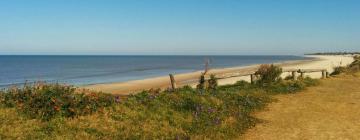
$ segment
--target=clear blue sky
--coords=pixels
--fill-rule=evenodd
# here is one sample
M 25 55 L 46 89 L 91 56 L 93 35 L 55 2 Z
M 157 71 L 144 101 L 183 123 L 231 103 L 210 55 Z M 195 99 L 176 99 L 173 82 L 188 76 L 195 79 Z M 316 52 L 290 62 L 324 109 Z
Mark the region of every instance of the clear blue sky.
M 212 54 L 247 55 L 258 54 L 301 54 L 309 52 L 338 51 L 360 51 L 360 0 L 355 0 L 0 0 L 0 54 L 109 54 L 113 55 L 134 54 Z

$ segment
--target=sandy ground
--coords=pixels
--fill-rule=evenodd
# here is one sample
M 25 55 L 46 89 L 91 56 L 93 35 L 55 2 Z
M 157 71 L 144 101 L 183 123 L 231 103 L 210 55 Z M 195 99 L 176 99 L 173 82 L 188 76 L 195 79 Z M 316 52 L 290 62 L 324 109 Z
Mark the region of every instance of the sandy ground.
M 300 93 L 289 95 L 282 95 L 276 96 L 277 101 L 269 105 L 265 111 L 255 113 L 256 117 L 264 121 L 248 131 L 244 136 L 238 139 L 261 140 L 286 140 L 290 139 L 295 140 L 327 140 L 331 139 L 338 140 L 353 140 L 360 139 L 360 72 L 357 77 L 353 76 L 349 76 L 326 79 L 323 80 L 320 86 L 313 87 Z
M 170 87 L 170 81 L 169 76 L 164 76 L 160 77 L 152 78 L 141 80 L 137 80 L 125 82 L 99 84 L 84 86 L 84 88 L 97 91 L 101 91 L 109 93 L 125 95 L 138 92 L 139 91 L 154 88 L 162 88 L 164 89 Z M 351 63 L 353 60 L 353 58 L 348 56 L 308 56 L 315 58 L 311 60 L 289 61 L 281 63 L 277 63 L 276 65 L 282 66 L 284 70 L 289 69 L 327 69 L 330 73 L 333 67 L 341 65 L 344 66 Z M 240 74 L 244 74 L 253 72 L 257 69 L 259 65 L 250 65 L 252 66 L 239 67 L 219 69 L 211 69 L 207 74 L 214 74 L 220 77 L 226 75 Z M 194 86 L 198 79 L 202 71 L 198 71 L 196 72 L 175 75 L 178 86 L 187 85 Z M 237 77 L 225 79 L 218 80 L 219 85 L 232 84 L 240 80 L 250 81 L 250 76 L 244 76 L 240 77 Z M 321 72 L 317 72 L 307 75 L 315 78 L 321 77 Z M 284 77 L 290 73 L 284 73 L 282 76 Z

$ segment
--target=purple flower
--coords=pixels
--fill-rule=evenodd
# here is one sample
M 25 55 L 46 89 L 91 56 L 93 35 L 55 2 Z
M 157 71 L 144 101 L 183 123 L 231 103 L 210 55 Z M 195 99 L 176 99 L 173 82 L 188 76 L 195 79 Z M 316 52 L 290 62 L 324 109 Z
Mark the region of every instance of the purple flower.
M 213 109 L 210 107 L 209 106 L 208 112 L 211 113 L 215 112 L 215 109 Z

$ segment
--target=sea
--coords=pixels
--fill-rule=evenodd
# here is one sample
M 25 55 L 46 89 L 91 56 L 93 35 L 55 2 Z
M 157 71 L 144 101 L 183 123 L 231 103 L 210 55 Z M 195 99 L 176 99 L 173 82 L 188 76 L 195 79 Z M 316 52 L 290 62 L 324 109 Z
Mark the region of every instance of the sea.
M 85 55 L 77 56 L 73 55 L 69 56 L 62 55 L 60 56 L 54 55 L 50 56 L 44 55 L 2 55 L 0 58 L 0 87 L 3 88 L 15 85 L 22 85 L 26 82 L 44 81 L 51 83 L 65 83 L 78 86 L 103 83 L 122 82 L 133 80 L 136 80 L 173 74 L 185 73 L 203 70 L 206 62 L 209 62 L 209 68 L 223 68 L 241 66 L 245 66 L 254 64 L 273 63 L 284 61 L 309 59 L 309 57 L 285 55 L 250 55 L 228 56 L 204 56 L 186 56 L 184 55 L 168 56 L 163 55 L 159 56 L 144 56 L 136 55 L 132 56 L 128 55 L 114 56 L 97 56 Z

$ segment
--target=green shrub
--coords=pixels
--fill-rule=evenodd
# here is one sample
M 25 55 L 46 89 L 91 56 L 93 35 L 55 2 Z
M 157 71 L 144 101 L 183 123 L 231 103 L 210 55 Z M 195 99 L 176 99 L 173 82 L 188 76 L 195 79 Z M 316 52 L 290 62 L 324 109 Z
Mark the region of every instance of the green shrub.
M 336 67 L 334 67 L 334 71 L 330 74 L 331 76 L 336 75 L 340 75 L 338 74 L 342 73 L 346 71 L 346 67 L 338 66 Z
M 265 88 L 269 93 L 278 94 L 278 93 L 283 94 L 285 94 L 294 93 L 305 89 L 306 87 L 315 86 L 319 84 L 319 80 L 310 78 L 311 77 L 307 77 L 294 81 L 290 81 L 282 80 L 275 83 L 270 84 L 269 86 Z
M 160 120 L 163 122 L 168 122 L 173 126 L 180 130 L 184 133 L 177 133 L 177 137 L 185 138 L 200 139 L 208 138 L 212 139 L 221 138 L 230 138 L 239 134 L 237 133 L 253 126 L 258 121 L 249 114 L 254 110 L 263 108 L 270 100 L 269 96 L 260 92 L 238 91 L 239 86 L 233 86 L 228 88 L 224 88 L 221 86 L 216 89 L 217 94 L 212 94 L 210 90 L 205 90 L 203 94 L 199 94 L 200 91 L 187 86 L 170 93 L 164 92 L 157 94 L 150 93 L 146 91 L 128 97 L 128 99 L 123 104 L 135 111 L 138 117 L 143 115 L 145 116 L 137 119 L 136 122 L 148 122 L 153 119 Z M 130 118 L 121 121 L 129 121 Z M 157 117 L 152 118 L 153 114 Z
M 205 76 L 206 75 L 202 74 L 199 79 L 199 84 L 197 85 L 197 89 L 200 90 L 201 94 L 206 88 L 206 84 L 205 86 L 206 82 Z
M 199 79 L 199 84 L 195 87 L 200 91 L 200 95 L 201 94 L 205 92 L 205 90 L 211 91 L 213 93 L 215 92 L 218 85 L 217 80 L 215 76 L 216 75 L 211 74 L 210 77 L 210 79 L 208 80 L 205 79 L 205 75 L 203 74 L 202 74 Z
M 309 77 L 306 77 L 302 79 L 301 82 L 303 82 L 306 87 L 312 86 L 316 86 L 319 85 L 320 81 L 317 79 L 313 79 Z
M 271 65 L 265 64 L 261 65 L 260 65 L 259 69 L 255 72 L 255 74 L 260 76 L 260 78 L 257 82 L 262 85 L 266 85 L 270 84 L 274 82 L 277 82 L 280 78 L 281 80 L 280 76 L 282 72 L 282 69 L 279 67 L 272 64 Z
M 269 92 L 276 94 L 278 93 L 282 94 L 287 93 L 285 94 L 290 93 L 294 93 L 298 91 L 303 90 L 305 87 L 304 83 L 300 81 L 282 81 L 280 82 L 279 82 L 272 84 L 266 88 Z
M 208 90 L 210 90 L 212 92 L 216 91 L 218 84 L 217 80 L 215 76 L 216 75 L 211 74 L 213 75 L 210 75 L 210 79 L 208 81 Z
M 76 92 L 76 88 L 72 86 L 68 86 L 57 84 L 38 84 L 36 85 L 26 85 L 22 88 L 12 88 L 6 91 L 0 95 L 2 100 L 1 103 L 7 107 L 15 107 L 21 112 L 32 118 L 39 118 L 43 120 L 49 120 L 56 116 L 73 117 L 80 115 L 84 115 L 89 114 L 98 110 L 101 108 L 112 105 L 115 101 L 115 98 L 111 95 L 102 93 L 92 92 L 88 93 L 82 92 Z
M 293 80 L 295 78 L 291 75 L 289 75 L 285 77 L 284 80 Z

